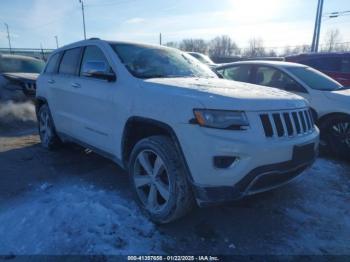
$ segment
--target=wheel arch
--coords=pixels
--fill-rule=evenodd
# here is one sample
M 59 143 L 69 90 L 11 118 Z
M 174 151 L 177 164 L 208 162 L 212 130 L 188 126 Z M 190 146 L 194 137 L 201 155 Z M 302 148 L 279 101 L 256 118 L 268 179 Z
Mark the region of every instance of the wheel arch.
M 184 165 L 187 175 L 191 182 L 193 181 L 192 177 L 179 141 L 175 132 L 171 126 L 166 123 L 154 119 L 135 116 L 128 119 L 125 125 L 122 137 L 121 147 L 122 157 L 122 162 L 125 168 L 127 169 L 130 155 L 133 148 L 136 144 L 140 140 L 153 135 L 164 135 L 169 136 L 172 140 L 179 154 L 181 160 Z
M 36 114 L 37 116 L 41 106 L 45 104 L 48 104 L 46 98 L 42 97 L 43 96 L 39 96 L 35 98 L 35 108 Z
M 321 130 L 322 126 L 322 124 L 326 123 L 328 120 L 335 117 L 344 116 L 350 117 L 350 115 L 346 113 L 340 112 L 335 112 L 331 113 L 324 115 L 317 120 L 317 123 Z

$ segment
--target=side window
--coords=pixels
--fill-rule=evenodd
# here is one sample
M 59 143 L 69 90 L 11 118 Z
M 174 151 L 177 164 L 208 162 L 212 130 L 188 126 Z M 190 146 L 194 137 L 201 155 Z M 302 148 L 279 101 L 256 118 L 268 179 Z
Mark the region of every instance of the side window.
M 264 66 L 259 66 L 261 67 L 257 67 L 256 74 L 256 79 L 255 83 L 259 85 L 267 86 L 282 89 L 287 91 L 296 92 L 306 92 L 306 90 L 299 84 L 289 76 L 283 72 L 279 70 L 272 67 Z
M 96 46 L 87 46 L 85 49 L 81 65 L 80 74 L 82 76 L 90 76 L 91 78 L 91 71 L 94 71 L 103 74 L 107 74 L 112 72 L 111 68 L 105 56 L 100 48 Z
M 58 62 L 60 55 L 61 54 L 57 53 L 56 54 L 52 56 L 48 62 L 45 72 L 46 73 L 50 74 L 55 73 L 57 72 L 57 68 Z
M 77 74 L 78 69 L 79 65 L 81 52 L 81 48 L 74 48 L 65 51 L 59 67 L 59 74 L 66 74 L 73 75 Z
M 240 66 L 235 66 L 227 68 L 220 72 L 224 77 L 224 78 L 233 80 L 237 81 L 246 82 L 250 82 L 251 74 L 252 70 L 252 66 L 248 65 L 238 65 Z

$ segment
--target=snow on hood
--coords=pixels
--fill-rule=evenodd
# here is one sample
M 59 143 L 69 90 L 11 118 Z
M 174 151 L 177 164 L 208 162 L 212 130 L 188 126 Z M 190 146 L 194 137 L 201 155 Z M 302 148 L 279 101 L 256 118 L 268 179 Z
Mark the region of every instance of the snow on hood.
M 307 101 L 301 97 L 297 95 L 274 88 L 256 85 L 234 81 L 215 78 L 206 79 L 200 78 L 156 78 L 152 79 L 144 80 L 144 85 L 156 84 L 170 88 L 177 88 L 179 94 L 196 97 L 203 105 L 209 108 L 221 109 L 242 110 L 250 111 L 269 110 L 292 109 L 308 106 Z

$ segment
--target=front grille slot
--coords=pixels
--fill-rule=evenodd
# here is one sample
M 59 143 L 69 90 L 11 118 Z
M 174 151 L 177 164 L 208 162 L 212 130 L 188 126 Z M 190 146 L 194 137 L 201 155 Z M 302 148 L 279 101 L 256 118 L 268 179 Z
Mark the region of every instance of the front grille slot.
M 299 111 L 298 113 L 301 120 L 303 131 L 304 132 L 306 132 L 307 128 L 306 130 L 306 123 L 304 117 L 303 111 Z
M 284 121 L 285 121 L 288 133 L 288 136 L 292 136 L 293 134 L 293 127 L 291 119 L 289 113 L 283 113 Z
M 279 113 L 275 113 L 274 115 L 273 113 L 273 118 L 275 126 L 277 131 L 277 135 L 280 137 L 282 137 L 284 134 L 284 128 L 282 123 L 281 118 Z
M 269 118 L 268 114 L 263 114 L 261 115 L 260 116 L 261 122 L 262 122 L 266 137 L 272 137 L 273 135 L 273 130 L 270 119 Z
M 293 111 L 274 113 L 276 112 L 270 113 L 264 113 L 260 114 L 260 119 L 264 130 L 265 136 L 270 138 L 273 137 L 292 137 L 298 135 L 302 135 L 313 131 L 314 127 L 314 123 L 313 121 L 311 112 L 308 110 L 293 110 Z

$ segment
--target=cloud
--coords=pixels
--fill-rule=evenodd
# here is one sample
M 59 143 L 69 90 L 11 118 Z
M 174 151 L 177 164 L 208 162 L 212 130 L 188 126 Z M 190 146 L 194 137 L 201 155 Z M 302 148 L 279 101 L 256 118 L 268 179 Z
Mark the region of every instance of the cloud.
M 133 18 L 129 19 L 124 22 L 126 24 L 137 24 L 141 23 L 145 21 L 145 19 L 138 17 Z

